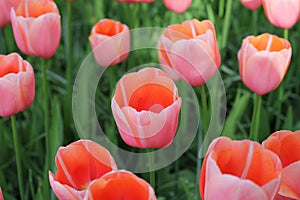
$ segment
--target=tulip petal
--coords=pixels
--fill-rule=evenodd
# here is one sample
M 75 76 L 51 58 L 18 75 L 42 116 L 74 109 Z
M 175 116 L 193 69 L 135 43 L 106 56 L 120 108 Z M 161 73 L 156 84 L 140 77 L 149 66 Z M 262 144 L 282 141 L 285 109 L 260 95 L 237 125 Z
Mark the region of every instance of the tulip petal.
M 163 2 L 168 9 L 177 13 L 180 14 L 186 11 L 190 6 L 192 2 L 192 0 L 163 0 Z
M 279 193 L 284 196 L 297 199 L 300 199 L 300 160 L 289 165 L 282 170 L 282 184 Z

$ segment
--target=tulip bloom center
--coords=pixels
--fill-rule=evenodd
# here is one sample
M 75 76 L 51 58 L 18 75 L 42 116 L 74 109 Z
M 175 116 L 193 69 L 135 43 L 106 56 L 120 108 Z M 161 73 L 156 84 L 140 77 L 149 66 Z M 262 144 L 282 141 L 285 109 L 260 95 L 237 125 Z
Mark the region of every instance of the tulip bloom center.
M 26 64 L 21 62 L 21 60 L 18 64 L 16 59 L 13 64 L 12 62 L 10 65 L 7 65 L 1 64 L 3 60 L 0 60 L 0 78 L 1 78 L 7 75 L 8 74 L 12 74 L 10 73 L 17 74 L 20 72 L 25 72 L 26 70 Z
M 16 15 L 18 16 L 22 16 L 28 18 L 28 17 L 32 17 L 36 18 L 44 14 L 48 13 L 55 12 L 56 8 L 53 3 L 52 1 L 48 1 L 32 0 L 27 0 L 21 2 L 16 11 Z
M 267 34 L 263 34 L 261 35 L 256 37 L 252 37 L 250 40 L 250 43 L 259 51 L 267 50 L 268 51 L 272 52 L 276 51 L 280 51 L 285 48 L 287 48 L 289 47 L 286 47 L 286 43 L 278 37 L 274 35 Z
M 120 23 L 113 20 L 107 19 L 105 20 L 99 21 L 96 25 L 96 33 L 109 36 L 113 36 L 123 31 L 123 25 Z
M 131 97 L 129 101 L 129 106 L 134 108 L 139 112 L 143 110 L 158 113 L 165 108 L 171 105 L 177 98 L 178 97 L 174 96 L 174 92 L 164 86 L 157 84 L 152 83 L 150 84 L 146 84 L 139 88 L 135 90 Z

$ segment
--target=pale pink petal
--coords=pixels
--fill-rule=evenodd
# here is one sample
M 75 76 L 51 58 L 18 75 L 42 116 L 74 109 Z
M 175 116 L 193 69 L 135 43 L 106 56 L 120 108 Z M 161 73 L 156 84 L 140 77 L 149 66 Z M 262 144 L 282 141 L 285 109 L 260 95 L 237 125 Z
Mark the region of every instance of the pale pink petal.
M 49 181 L 52 189 L 55 194 L 58 198 L 60 200 L 82 200 L 85 194 L 86 190 L 80 191 L 78 191 L 73 188 L 68 186 L 69 185 L 64 185 L 57 181 L 56 181 L 54 176 L 50 171 L 49 174 Z
M 243 5 L 247 8 L 253 11 L 254 10 L 258 9 L 262 4 L 262 0 L 240 0 Z
M 168 9 L 177 13 L 180 14 L 186 11 L 190 6 L 192 2 L 192 0 L 163 0 L 163 1 L 165 5 Z
M 44 58 L 48 58 L 52 57 L 55 53 L 58 47 L 60 40 L 61 32 L 60 15 L 56 13 L 49 13 L 42 15 L 35 19 L 32 24 L 29 30 L 29 42 L 35 53 L 35 56 L 43 57 Z
M 279 193 L 284 196 L 297 199 L 300 199 L 300 161 L 297 161 L 283 168 L 282 173 L 282 179 L 280 191 Z

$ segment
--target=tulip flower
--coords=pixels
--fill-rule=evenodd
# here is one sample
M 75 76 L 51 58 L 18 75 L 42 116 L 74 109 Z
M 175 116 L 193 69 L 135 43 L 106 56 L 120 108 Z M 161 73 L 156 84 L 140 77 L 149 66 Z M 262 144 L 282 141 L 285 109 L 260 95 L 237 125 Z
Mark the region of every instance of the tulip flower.
M 270 135 L 268 139 L 263 142 L 263 146 L 267 149 L 277 154 L 281 160 L 283 169 L 282 170 L 282 176 L 280 189 L 279 194 L 284 197 L 294 199 L 300 199 L 300 131 L 292 132 L 287 130 L 283 130 L 274 133 Z
M 180 78 L 183 79 L 194 86 L 198 86 L 202 85 L 211 78 L 212 78 L 219 68 L 221 59 L 216 39 L 215 29 L 213 25 L 208 19 L 201 22 L 195 19 L 186 21 L 181 24 L 174 24 L 167 27 L 159 40 L 159 59 L 163 69 L 173 78 L 176 79 Z
M 56 155 L 56 165 L 58 169 L 55 175 L 49 171 L 49 178 L 50 184 L 53 190 L 56 195 L 60 200 L 77 199 L 82 199 L 90 182 L 94 180 L 99 178 L 108 172 L 112 171 L 117 169 L 116 164 L 113 158 L 109 152 L 103 147 L 96 143 L 89 140 L 80 140 L 70 144 L 66 147 L 60 147 Z
M 192 2 L 192 0 L 163 0 L 163 2 L 168 9 L 179 14 L 180 14 L 186 11 L 190 6 Z
M 118 171 L 113 171 L 108 173 L 104 175 L 99 179 L 96 180 L 91 183 L 88 188 L 84 200 L 102 199 L 119 200 L 156 200 L 155 194 L 153 189 L 147 182 L 140 178 L 130 172 L 123 170 Z
M 20 1 L 21 0 L 1 0 L 0 3 L 0 11 L 1 9 L 0 16 L 0 27 L 3 27 L 9 23 L 10 23 L 11 19 L 10 18 L 10 14 L 11 8 L 16 8 L 18 5 Z
M 262 2 L 265 14 L 267 18 L 270 22 L 273 25 L 281 28 L 288 29 L 295 25 L 298 22 L 300 14 L 300 0 L 262 0 Z
M 22 0 L 16 10 L 12 9 L 11 12 L 11 18 L 14 35 L 17 45 L 22 52 L 28 55 L 32 56 L 36 56 L 45 58 L 49 58 L 53 56 L 59 44 L 61 33 L 61 25 L 59 12 L 56 5 L 53 0 Z
M 117 0 L 117 2 L 133 3 L 150 3 L 156 1 L 154 0 Z
M 240 75 L 243 82 L 249 89 L 253 91 L 259 95 L 263 95 L 272 91 L 276 89 L 279 85 L 283 79 L 287 71 L 291 59 L 292 51 L 290 43 L 286 40 L 270 34 L 266 33 L 258 36 L 249 36 L 243 40 L 242 46 L 238 53 L 239 67 Z
M 4 200 L 1 188 L 0 186 L 0 200 Z
M 91 33 L 89 37 L 90 42 L 93 49 L 94 56 L 96 60 L 100 66 L 105 67 L 111 66 L 119 63 L 125 60 L 128 56 L 130 49 L 130 37 L 129 28 L 125 24 L 121 24 L 120 22 L 109 19 L 102 19 L 96 23 L 96 25 L 92 28 Z
M 35 93 L 35 85 L 34 72 L 31 65 L 26 61 L 22 59 L 22 57 L 15 53 L 13 53 L 6 56 L 4 55 L 0 55 L 0 95 L 1 93 L 0 100 L 0 117 L 7 117 L 11 116 L 28 108 L 32 103 L 34 99 Z
M 241 200 L 245 199 L 250 200 L 273 200 L 279 188 L 282 167 L 279 157 L 274 153 L 263 148 L 259 143 L 248 140 L 234 141 L 226 137 L 221 137 L 214 140 L 210 146 L 206 155 L 202 168 L 200 179 L 200 194 L 204 200 L 218 199 L 227 200 Z
M 112 109 L 113 115 L 122 138 L 128 145 L 141 148 L 160 148 L 168 146 L 173 140 L 177 131 L 178 121 L 178 117 L 181 105 L 181 99 L 178 95 L 178 92 L 175 84 L 167 74 L 160 70 L 155 68 L 146 68 L 137 72 L 128 74 L 121 78 L 117 85 L 112 101 Z
M 244 6 L 250 10 L 254 11 L 255 10 L 259 8 L 262 4 L 262 0 L 240 0 L 240 1 L 243 5 Z

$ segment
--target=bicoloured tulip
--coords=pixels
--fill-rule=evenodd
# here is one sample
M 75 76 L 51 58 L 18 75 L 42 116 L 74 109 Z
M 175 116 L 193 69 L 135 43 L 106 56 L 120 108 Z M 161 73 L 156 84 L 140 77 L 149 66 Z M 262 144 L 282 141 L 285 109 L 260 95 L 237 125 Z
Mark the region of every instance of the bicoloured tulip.
M 245 199 L 250 200 L 273 200 L 278 191 L 280 183 L 281 171 L 282 167 L 279 157 L 274 153 L 263 148 L 259 143 L 248 140 L 234 141 L 226 137 L 221 137 L 214 140 L 210 146 L 206 155 L 202 168 L 200 179 L 200 194 L 204 200 L 218 199 L 227 200 L 241 200 Z
M 240 1 L 243 5 L 244 6 L 250 10 L 253 10 L 251 11 L 258 9 L 262 4 L 262 0 L 240 0 Z
M 113 171 L 106 174 L 99 179 L 92 182 L 89 186 L 84 200 L 102 199 L 117 200 L 156 200 L 155 194 L 153 189 L 147 182 L 140 178 L 130 172 L 123 170 L 118 171 Z
M 61 200 L 76 199 L 81 200 L 84 196 L 87 188 L 90 183 L 94 180 L 99 178 L 108 172 L 112 171 L 117 169 L 116 164 L 113 158 L 109 152 L 105 148 L 94 142 L 89 140 L 79 140 L 65 147 L 60 147 L 56 155 L 56 161 L 57 171 L 55 175 L 49 171 L 49 178 L 50 184 L 53 190 L 57 197 Z
M 11 19 L 14 35 L 17 45 L 21 51 L 27 55 L 48 58 L 52 57 L 55 53 L 58 47 L 60 39 L 61 33 L 61 28 L 60 15 L 56 5 L 53 0 L 22 0 L 16 10 L 12 9 L 11 12 Z
M 137 72 L 128 74 L 121 78 L 117 85 L 111 104 L 113 115 L 122 138 L 130 146 L 142 148 L 160 148 L 168 146 L 173 140 L 177 130 L 179 114 L 182 100 L 178 96 L 178 92 L 175 84 L 167 74 L 160 70 L 155 68 L 146 68 Z
M 263 95 L 272 91 L 276 89 L 279 85 L 283 79 L 286 73 L 289 66 L 292 54 L 291 44 L 286 40 L 271 34 L 266 33 L 258 36 L 249 36 L 243 40 L 242 46 L 238 53 L 239 66 L 239 70 L 241 78 L 243 82 L 249 89 L 253 91 L 259 95 Z
M 21 56 L 15 53 L 13 53 L 6 56 L 4 55 L 0 55 L 0 95 L 1 93 L 0 100 L 0 117 L 7 117 L 11 116 L 28 108 L 32 103 L 34 99 L 35 93 L 35 85 L 34 72 L 31 65 L 27 61 L 23 60 Z
M 111 66 L 119 63 L 125 60 L 128 56 L 130 49 L 130 35 L 129 28 L 125 24 L 121 24 L 120 22 L 109 19 L 102 19 L 95 24 L 91 31 L 89 38 L 89 40 L 93 49 L 94 56 L 96 60 L 100 66 L 105 67 Z
M 18 5 L 20 1 L 21 0 L 1 0 L 0 3 L 0 11 L 1 9 L 0 16 L 0 27 L 2 27 L 6 25 L 11 22 L 10 14 L 11 8 L 16 8 Z
M 174 79 L 180 78 L 186 81 L 193 86 L 198 86 L 202 85 L 211 78 L 212 78 L 219 68 L 221 60 L 216 38 L 214 26 L 208 19 L 201 22 L 195 19 L 186 21 L 181 24 L 174 24 L 166 28 L 159 40 L 159 58 L 162 68 Z
M 154 0 L 117 0 L 117 2 L 133 3 L 150 3 L 156 1 Z
M 1 188 L 0 186 L 0 200 L 4 200 Z
M 300 0 L 262 0 L 263 5 L 265 14 L 267 18 L 270 22 L 273 25 L 281 28 L 288 29 L 295 25 L 298 22 L 300 14 Z
M 163 2 L 168 9 L 179 14 L 180 14 L 184 12 L 189 8 L 192 2 L 192 0 L 163 0 Z
M 283 169 L 282 174 L 281 184 L 279 194 L 285 197 L 295 199 L 300 199 L 300 131 L 293 132 L 285 130 L 279 131 L 272 134 L 268 139 L 263 142 L 263 146 L 267 149 L 277 154 L 281 160 Z

